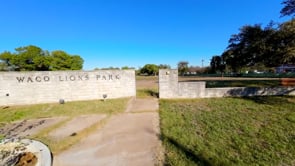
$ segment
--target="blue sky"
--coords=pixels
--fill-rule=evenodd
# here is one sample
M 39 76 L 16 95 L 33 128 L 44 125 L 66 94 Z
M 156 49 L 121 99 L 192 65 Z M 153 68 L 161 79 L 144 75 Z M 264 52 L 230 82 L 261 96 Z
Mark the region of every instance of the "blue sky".
M 0 10 L 0 52 L 7 51 L 14 52 L 14 48 L 22 46 L 35 45 L 45 50 L 63 50 L 71 54 L 80 55 L 84 60 L 84 70 L 91 70 L 95 68 L 130 66 L 137 68 L 149 64 L 167 64 L 174 68 L 179 61 L 188 61 L 190 65 L 201 66 L 204 59 L 204 66 L 209 64 L 212 55 L 220 55 L 226 49 L 230 36 L 239 32 L 239 28 L 245 25 L 253 25 L 259 23 L 265 26 L 272 20 L 278 22 L 285 22 L 288 18 L 280 18 L 281 0 L 41 0 L 8 0 L 1 2 Z

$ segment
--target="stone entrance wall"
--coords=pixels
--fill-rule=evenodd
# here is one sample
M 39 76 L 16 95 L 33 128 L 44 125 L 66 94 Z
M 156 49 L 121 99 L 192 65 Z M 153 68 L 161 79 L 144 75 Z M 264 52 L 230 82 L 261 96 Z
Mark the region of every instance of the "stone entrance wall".
M 162 98 L 206 98 L 215 97 L 238 96 L 252 96 L 275 95 L 295 95 L 295 87 L 268 87 L 258 88 L 240 87 L 218 88 L 205 88 L 205 81 L 193 82 L 178 82 L 178 70 L 169 70 L 165 69 L 159 71 L 159 97 Z
M 101 70 L 99 71 L 69 71 L 23 72 L 0 72 L 0 105 L 14 105 L 27 104 L 46 103 L 57 102 L 61 99 L 68 101 L 103 99 L 103 95 L 107 95 L 107 98 L 116 98 L 136 96 L 135 71 L 133 70 Z

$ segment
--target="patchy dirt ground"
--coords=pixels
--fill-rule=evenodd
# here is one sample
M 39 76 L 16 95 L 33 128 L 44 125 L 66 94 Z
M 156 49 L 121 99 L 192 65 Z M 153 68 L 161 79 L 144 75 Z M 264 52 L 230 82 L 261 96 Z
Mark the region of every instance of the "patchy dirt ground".
M 6 125 L 0 128 L 0 134 L 4 136 L 6 137 L 4 138 L 25 138 L 33 135 L 38 133 L 39 132 L 43 129 L 47 128 L 69 118 L 70 117 L 55 117 L 53 118 L 47 118 L 35 119 L 19 121 L 9 124 Z M 106 117 L 106 115 L 83 115 L 76 117 L 71 120 L 61 127 L 54 130 L 50 133 L 49 132 L 49 136 L 55 139 L 61 139 L 71 135 L 71 134 L 76 133 L 86 128 L 99 121 L 100 121 Z
M 150 77 L 146 77 L 139 79 L 136 80 L 136 85 L 137 89 L 151 89 L 158 88 L 158 77 L 154 76 L 148 76 Z
M 84 115 L 76 117 L 68 122 L 64 125 L 62 127 L 58 128 L 50 133 L 49 132 L 49 136 L 54 138 L 55 139 L 61 139 L 79 132 L 97 122 L 105 118 L 106 118 L 107 115 Z
M 61 121 L 66 119 L 66 117 L 56 117 L 54 118 L 47 118 L 35 119 L 19 121 L 13 123 L 7 124 L 4 126 L 0 128 L 0 134 L 4 136 L 6 137 L 4 138 L 24 138 L 35 134 L 42 130 L 55 124 Z

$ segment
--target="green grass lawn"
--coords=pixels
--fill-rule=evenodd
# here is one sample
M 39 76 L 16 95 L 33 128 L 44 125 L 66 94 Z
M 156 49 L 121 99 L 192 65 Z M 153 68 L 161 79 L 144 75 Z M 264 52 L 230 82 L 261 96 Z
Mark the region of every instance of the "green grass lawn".
M 165 150 L 165 165 L 177 166 L 192 165 L 295 165 L 295 97 L 252 97 L 248 98 L 223 98 L 179 100 L 160 100 L 160 116 L 161 136 Z
M 122 98 L 120 99 L 109 99 L 105 101 L 99 100 L 83 101 L 67 102 L 64 104 L 44 104 L 30 105 L 20 106 L 0 107 L 0 128 L 3 123 L 11 122 L 19 120 L 47 117 L 68 116 L 72 117 L 85 114 L 109 114 L 123 112 L 129 99 L 127 98 Z

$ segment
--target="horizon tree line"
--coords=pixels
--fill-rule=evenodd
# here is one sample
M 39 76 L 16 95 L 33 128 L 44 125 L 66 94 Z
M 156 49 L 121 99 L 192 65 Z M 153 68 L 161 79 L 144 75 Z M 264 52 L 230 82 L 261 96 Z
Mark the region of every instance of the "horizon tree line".
M 45 71 L 68 70 L 80 70 L 83 68 L 83 64 L 84 60 L 78 55 L 71 55 L 61 50 L 57 50 L 50 52 L 46 50 L 43 50 L 39 47 L 32 45 L 21 47 L 16 48 L 14 53 L 7 51 L 0 53 L 0 71 Z
M 250 25 L 246 25 L 240 28 L 240 33 L 231 35 L 226 50 L 220 55 L 214 55 L 211 60 L 210 65 L 212 71 L 216 73 L 217 72 L 222 72 L 222 73 L 226 70 L 238 73 L 242 71 L 242 69 L 248 68 L 263 68 L 267 69 L 277 67 L 283 64 L 295 64 L 295 0 L 284 0 L 282 3 L 284 6 L 280 12 L 282 17 L 287 16 L 291 16 L 292 18 L 286 22 L 280 23 L 274 23 L 272 20 L 265 28 L 260 24 Z

